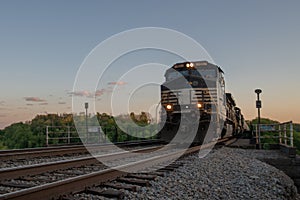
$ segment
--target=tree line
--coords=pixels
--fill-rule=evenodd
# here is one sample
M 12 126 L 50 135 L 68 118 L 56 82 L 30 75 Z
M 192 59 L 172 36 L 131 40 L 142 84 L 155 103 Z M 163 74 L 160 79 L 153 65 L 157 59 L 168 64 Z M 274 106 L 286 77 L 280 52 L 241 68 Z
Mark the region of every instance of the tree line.
M 45 115 L 38 115 L 31 120 L 30 121 L 14 123 L 0 131 L 0 149 L 14 149 L 27 148 L 42 147 L 46 146 L 46 126 L 59 127 L 67 127 L 65 126 L 75 127 L 73 114 L 47 114 Z M 114 117 L 106 113 L 98 113 L 94 116 L 88 116 L 88 118 L 96 118 L 100 125 L 105 131 L 107 136 L 110 140 L 115 142 L 124 141 L 133 138 L 129 138 L 124 131 L 120 130 L 117 125 L 115 119 L 121 120 L 126 123 L 132 120 L 137 125 L 141 127 L 145 126 L 150 125 L 151 119 L 149 115 L 145 112 L 141 112 L 141 114 L 136 114 L 132 112 L 130 115 L 121 115 Z M 85 124 L 85 115 L 81 116 L 76 116 L 76 119 L 82 120 L 82 124 Z M 56 141 L 57 145 L 60 141 Z M 127 126 L 130 128 L 130 125 Z
M 0 149 L 14 149 L 27 148 L 42 147 L 46 146 L 46 126 L 55 126 L 59 127 L 66 126 L 75 127 L 73 114 L 48 114 L 46 115 L 38 115 L 30 121 L 14 123 L 2 130 L 0 130 Z M 142 111 L 139 115 L 132 112 L 128 115 L 120 115 L 114 117 L 106 113 L 98 113 L 94 116 L 89 116 L 89 118 L 96 118 L 102 129 L 110 141 L 117 142 L 140 139 L 134 134 L 139 134 L 142 132 L 143 136 L 150 139 L 156 132 L 157 128 L 157 124 L 155 124 L 148 113 Z M 300 154 L 300 124 L 294 124 L 294 144 L 297 148 Z M 261 122 L 263 124 L 271 124 L 278 123 L 280 122 L 262 117 Z M 121 121 L 127 128 L 126 132 L 119 128 L 116 121 Z M 76 119 L 80 119 L 83 125 L 85 124 L 85 115 L 81 116 L 77 116 Z M 247 122 L 249 126 L 257 123 L 257 118 Z M 130 135 L 127 134 L 128 130 L 134 133 Z M 133 121 L 137 126 L 133 126 L 132 121 Z M 141 129 L 136 129 L 136 127 L 141 127 Z M 55 144 L 59 144 L 59 139 Z M 147 127 L 146 129 L 142 129 L 143 127 Z

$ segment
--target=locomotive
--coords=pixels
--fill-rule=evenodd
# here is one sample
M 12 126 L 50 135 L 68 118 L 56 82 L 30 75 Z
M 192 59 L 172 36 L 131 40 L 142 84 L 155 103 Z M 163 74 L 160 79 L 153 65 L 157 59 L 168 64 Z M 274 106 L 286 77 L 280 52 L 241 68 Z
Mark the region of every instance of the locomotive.
M 194 143 L 206 143 L 220 138 L 229 136 L 243 132 L 245 121 L 240 108 L 236 107 L 236 103 L 231 94 L 225 92 L 225 83 L 223 70 L 218 66 L 206 61 L 198 61 L 194 62 L 185 62 L 175 64 L 165 72 L 165 81 L 161 86 L 161 129 L 159 133 L 159 138 L 166 142 L 171 142 L 180 143 L 188 141 Z

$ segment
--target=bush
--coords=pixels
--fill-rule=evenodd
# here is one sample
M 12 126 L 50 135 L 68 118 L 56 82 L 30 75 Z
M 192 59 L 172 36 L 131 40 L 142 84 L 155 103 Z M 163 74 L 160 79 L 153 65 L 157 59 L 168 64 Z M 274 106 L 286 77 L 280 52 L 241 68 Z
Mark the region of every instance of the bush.
M 294 145 L 297 149 L 297 154 L 299 154 L 300 156 L 300 132 L 296 131 L 294 131 Z
M 11 125 L 10 126 L 5 128 L 3 132 L 4 132 L 1 136 L 1 146 L 5 148 L 14 149 L 26 148 L 30 148 L 40 146 L 42 146 L 41 142 L 45 140 L 44 139 L 41 135 L 37 135 L 32 132 L 29 124 L 25 124 L 21 122 L 20 123 L 16 123 Z

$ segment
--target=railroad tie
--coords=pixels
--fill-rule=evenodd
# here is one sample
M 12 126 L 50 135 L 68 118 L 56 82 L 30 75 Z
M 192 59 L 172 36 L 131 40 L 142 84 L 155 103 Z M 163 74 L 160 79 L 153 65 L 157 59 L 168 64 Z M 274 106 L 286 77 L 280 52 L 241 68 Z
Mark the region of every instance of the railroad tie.
M 157 176 L 145 174 L 134 174 L 130 173 L 132 174 L 127 174 L 126 177 L 131 178 L 143 179 L 148 180 L 155 180 L 155 179 Z
M 105 183 L 101 186 L 108 187 L 116 189 L 124 189 L 130 191 L 136 192 L 137 191 L 137 187 L 134 185 L 119 184 L 117 183 Z
M 0 195 L 8 193 L 8 192 L 4 190 L 0 190 Z
M 70 195 L 62 195 L 64 196 L 60 196 L 59 199 L 60 200 L 78 200 L 76 198 Z
M 166 175 L 165 174 L 164 172 L 152 171 L 154 172 L 139 172 L 139 174 L 150 175 L 158 177 L 156 176 L 158 176 L 162 177 Z
M 45 180 L 47 179 L 36 177 L 30 176 L 26 176 L 24 177 L 20 177 L 19 180 L 28 181 L 36 181 L 43 182 L 48 181 L 48 182 L 51 180 Z
M 121 199 L 124 197 L 124 193 L 120 191 L 112 189 L 107 189 L 93 188 L 89 188 L 88 190 L 87 188 L 85 192 L 88 193 L 95 195 L 102 196 L 110 198 L 114 198 Z
M 169 165 L 168 166 L 176 168 L 178 168 L 184 165 L 184 163 L 173 163 Z
M 7 182 L 2 182 L 0 185 L 9 187 L 22 188 L 30 188 L 35 186 L 37 185 L 31 184 L 27 183 L 29 184 L 19 183 L 21 184 L 17 183 Z
M 176 164 L 178 163 L 173 163 L 169 165 L 164 167 L 162 166 L 159 168 L 155 169 L 155 171 L 160 172 L 164 172 L 173 171 L 178 168 L 182 166 L 184 164 L 180 163 Z
M 68 175 L 78 175 L 76 176 L 81 175 L 86 174 L 84 172 L 77 170 L 73 171 L 66 171 L 62 172 L 63 174 Z
M 122 182 L 131 184 L 136 185 L 148 187 L 150 185 L 149 181 L 135 178 L 123 178 L 121 177 L 117 179 L 118 182 Z
M 170 167 L 169 166 L 156 170 L 159 172 L 168 172 L 173 171 L 178 168 L 174 167 Z

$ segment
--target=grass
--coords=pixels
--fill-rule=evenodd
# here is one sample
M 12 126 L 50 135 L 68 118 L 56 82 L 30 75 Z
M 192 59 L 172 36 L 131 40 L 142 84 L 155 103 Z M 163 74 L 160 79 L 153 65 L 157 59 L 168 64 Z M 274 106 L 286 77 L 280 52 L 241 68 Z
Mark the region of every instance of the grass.
M 294 148 L 295 146 L 297 150 L 296 150 L 298 155 L 300 155 L 300 131 L 294 131 Z M 277 144 L 279 139 L 275 138 L 263 138 L 265 139 L 261 139 L 261 141 L 264 145 L 264 149 L 268 149 L 269 148 L 269 144 Z M 263 132 L 262 131 L 261 136 L 278 136 L 278 133 L 270 132 Z M 288 143 L 289 145 L 289 141 L 288 139 Z
M 294 145 L 297 149 L 297 154 L 300 155 L 300 132 L 294 131 Z

